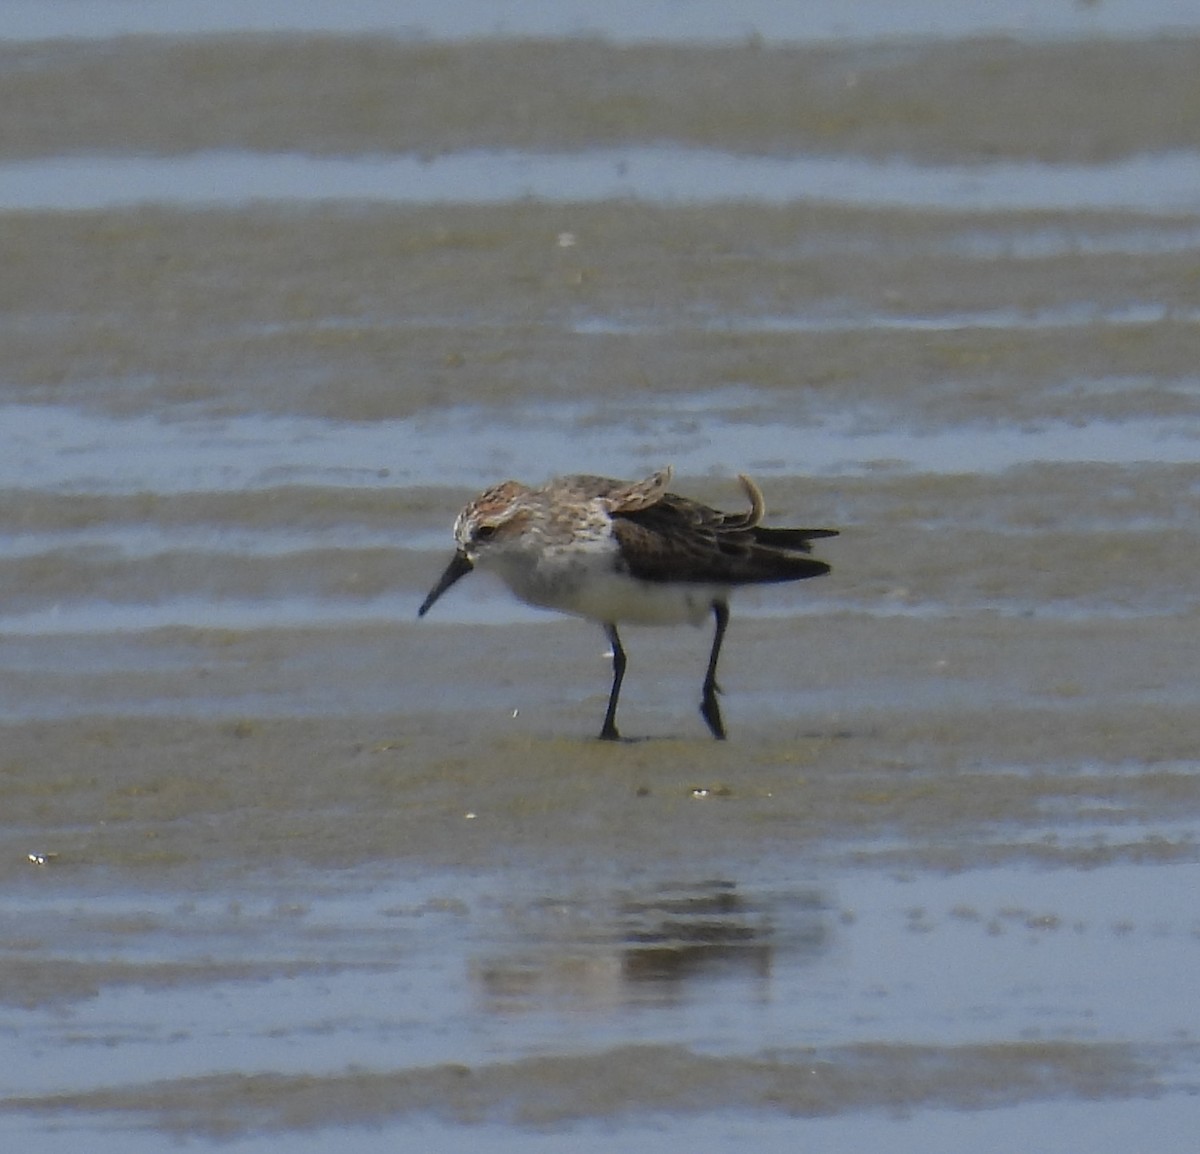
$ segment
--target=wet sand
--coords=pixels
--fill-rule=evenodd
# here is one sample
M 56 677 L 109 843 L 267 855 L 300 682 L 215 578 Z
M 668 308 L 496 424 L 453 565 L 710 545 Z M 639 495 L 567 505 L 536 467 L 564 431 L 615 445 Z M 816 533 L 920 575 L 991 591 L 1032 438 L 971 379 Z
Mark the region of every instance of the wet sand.
M 5 883 L 0 1009 L 8 1054 L 0 1134 L 53 1151 L 59 1142 L 135 1151 L 178 1137 L 273 1151 L 341 1137 L 491 1150 L 646 1137 L 697 1150 L 743 1139 L 786 1150 L 815 1118 L 827 1149 L 860 1149 L 867 1122 L 892 1149 L 940 1149 L 947 1113 L 976 1148 L 1038 1124 L 1047 1106 L 1102 1145 L 1165 1118 L 1160 1151 L 1191 1149 L 1198 1023 L 1190 993 L 1199 943 L 1195 560 L 1200 529 L 1200 393 L 1196 372 L 1200 208 L 1012 211 L 762 202 L 750 188 L 739 202 L 330 203 L 0 212 L 4 449 L 0 476 L 0 876 Z M 1003 157 L 1042 179 L 1043 167 L 1197 148 L 1196 41 L 617 48 L 599 41 L 414 45 L 337 37 L 44 43 L 0 48 L 6 162 L 92 150 L 163 155 L 215 148 L 327 153 L 590 148 L 656 142 L 779 155 L 805 150 L 973 167 Z M 679 490 L 719 505 L 737 503 L 736 470 L 758 476 L 774 522 L 836 525 L 828 579 L 736 598 L 721 672 L 730 742 L 711 742 L 696 711 L 707 633 L 631 630 L 620 744 L 597 743 L 609 672 L 599 629 L 522 610 L 482 576 L 463 583 L 420 623 L 414 610 L 445 562 L 454 512 L 484 482 L 571 467 L 631 476 L 674 460 Z
M 0 98 L 10 110 L 6 153 L 15 157 L 97 149 L 165 154 L 226 147 L 355 155 L 414 151 L 428 155 L 474 149 L 580 149 L 668 140 L 684 146 L 726 147 L 741 153 L 844 152 L 880 158 L 901 154 L 927 161 L 1011 157 L 1060 163 L 1193 147 L 1200 108 L 1200 49 L 1191 38 L 1030 43 L 1000 37 L 952 42 L 866 45 L 772 46 L 749 37 L 740 46 L 614 45 L 598 39 L 413 44 L 387 37 L 243 37 L 237 38 L 137 39 L 97 44 L 12 45 L 3 50 L 8 66 L 0 74 Z M 94 97 L 64 116 L 74 86 Z

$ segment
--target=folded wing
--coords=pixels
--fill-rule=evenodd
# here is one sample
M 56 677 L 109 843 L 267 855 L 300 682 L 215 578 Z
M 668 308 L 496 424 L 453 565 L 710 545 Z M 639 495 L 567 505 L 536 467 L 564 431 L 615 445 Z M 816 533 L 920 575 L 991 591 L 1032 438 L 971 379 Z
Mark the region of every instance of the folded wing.
M 829 565 L 807 556 L 811 540 L 838 535 L 835 530 L 764 527 L 753 523 L 754 508 L 750 514 L 726 514 L 672 494 L 664 494 L 657 502 L 641 508 L 613 510 L 613 527 L 631 576 L 647 581 L 737 585 L 741 584 L 783 582 L 814 577 L 829 572 Z

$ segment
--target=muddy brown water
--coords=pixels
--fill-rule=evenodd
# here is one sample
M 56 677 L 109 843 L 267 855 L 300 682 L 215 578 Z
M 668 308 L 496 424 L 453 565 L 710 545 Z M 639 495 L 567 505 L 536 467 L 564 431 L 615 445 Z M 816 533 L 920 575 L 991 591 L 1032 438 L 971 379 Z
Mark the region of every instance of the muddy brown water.
M 1196 557 L 1200 534 L 1200 200 L 1186 191 L 1196 161 L 1200 46 L 1194 38 L 621 45 L 599 39 L 415 43 L 353 35 L 158 37 L 0 44 L 0 1136 L 46 1149 L 155 1150 L 173 1140 L 245 1149 L 1190 1149 L 1198 1118 L 1195 974 L 1200 959 Z M 742 500 L 733 475 L 758 479 L 774 522 L 838 526 L 830 577 L 735 598 L 721 674 L 729 742 L 714 743 L 696 712 L 705 632 L 630 630 L 620 744 L 596 742 L 609 663 L 595 626 L 529 611 L 473 576 L 418 623 L 414 611 L 448 555 L 455 512 L 478 488 L 511 474 L 531 482 L 563 469 L 635 476 L 672 462 L 678 489 L 718 505 Z M 428 198 L 138 192 L 172 157 L 235 158 L 271 186 L 270 153 L 350 183 L 392 154 L 471 155 L 475 182 Z M 499 197 L 487 194 L 489 163 L 502 185 L 514 156 L 536 187 L 556 155 L 630 149 L 624 193 Z M 754 184 L 761 160 L 891 163 L 884 193 L 781 197 Z M 13 182 L 53 180 L 54 164 L 114 162 L 121 192 L 76 185 L 80 205 L 37 209 Z M 653 192 L 654 160 L 701 174 L 686 197 Z M 1097 174 L 1087 203 L 1063 203 L 1063 170 Z M 1171 187 L 1125 180 L 1147 156 Z M 745 157 L 736 199 L 714 191 Z

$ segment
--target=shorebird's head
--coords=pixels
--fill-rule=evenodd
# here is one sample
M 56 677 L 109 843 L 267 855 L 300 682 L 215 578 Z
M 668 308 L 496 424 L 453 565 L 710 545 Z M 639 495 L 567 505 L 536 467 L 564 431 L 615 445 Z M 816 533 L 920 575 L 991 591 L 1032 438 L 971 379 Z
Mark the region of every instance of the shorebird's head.
M 531 513 L 522 500 L 531 490 L 515 481 L 506 481 L 486 491 L 463 508 L 456 519 L 454 529 L 457 550 L 441 577 L 427 596 L 417 612 L 422 617 L 451 586 L 481 563 L 486 564 L 490 556 L 498 555 L 518 539 Z

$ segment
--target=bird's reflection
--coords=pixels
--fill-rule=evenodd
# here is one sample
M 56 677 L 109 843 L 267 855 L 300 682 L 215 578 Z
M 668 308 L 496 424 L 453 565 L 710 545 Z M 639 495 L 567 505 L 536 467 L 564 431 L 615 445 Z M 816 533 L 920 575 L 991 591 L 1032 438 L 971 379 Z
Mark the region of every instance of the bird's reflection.
M 596 897 L 545 898 L 506 910 L 510 947 L 477 962 L 472 971 L 486 1010 L 506 1013 L 564 1004 L 576 1009 L 598 1009 L 619 1004 L 676 1002 L 698 993 L 708 981 L 740 980 L 750 983 L 752 996 L 765 999 L 773 967 L 782 955 L 790 965 L 800 965 L 826 951 L 832 929 L 828 903 L 816 889 L 764 892 L 744 891 L 732 880 L 708 879 L 692 882 L 673 882 Z
M 631 899 L 623 903 L 619 915 L 624 927 L 622 958 L 624 975 L 628 981 L 680 981 L 707 970 L 739 970 L 748 975 L 763 977 L 769 974 L 773 948 L 771 919 L 760 904 L 740 894 L 733 883 L 713 881 L 680 888 L 677 893 L 664 892 L 647 899 Z

